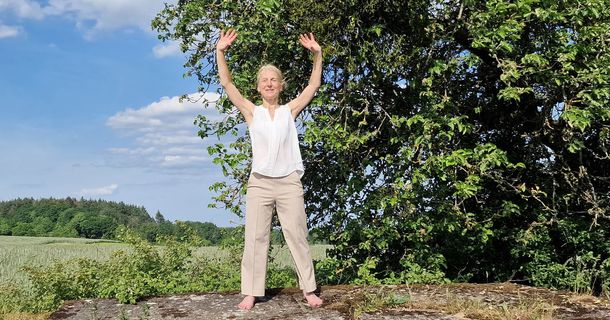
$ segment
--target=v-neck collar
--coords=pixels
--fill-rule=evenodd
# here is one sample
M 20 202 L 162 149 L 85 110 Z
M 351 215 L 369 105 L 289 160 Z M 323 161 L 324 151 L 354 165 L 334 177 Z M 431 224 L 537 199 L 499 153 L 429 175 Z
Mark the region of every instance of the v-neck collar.
M 262 105 L 259 106 L 262 108 L 263 108 L 268 120 L 271 122 L 275 122 L 275 120 L 277 116 L 277 111 L 284 105 L 278 105 L 274 110 L 274 114 L 272 118 L 270 111 L 270 110 Z

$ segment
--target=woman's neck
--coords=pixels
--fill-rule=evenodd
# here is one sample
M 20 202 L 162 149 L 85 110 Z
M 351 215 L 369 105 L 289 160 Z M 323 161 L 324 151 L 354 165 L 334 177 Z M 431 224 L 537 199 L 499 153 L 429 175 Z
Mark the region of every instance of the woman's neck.
M 278 99 L 270 100 L 263 99 L 263 101 L 262 106 L 268 109 L 274 109 L 278 107 L 279 106 Z

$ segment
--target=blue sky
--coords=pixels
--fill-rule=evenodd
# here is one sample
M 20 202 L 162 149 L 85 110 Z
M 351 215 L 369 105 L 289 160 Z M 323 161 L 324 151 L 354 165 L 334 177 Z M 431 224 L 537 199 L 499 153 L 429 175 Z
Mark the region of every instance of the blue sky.
M 161 43 L 150 29 L 150 21 L 163 6 L 163 1 L 145 0 L 51 0 L 47 1 L 19 0 L 0 0 L 0 151 L 0 201 L 23 197 L 79 197 L 109 200 L 144 206 L 152 216 L 158 209 L 170 220 L 210 221 L 222 227 L 241 222 L 236 216 L 222 210 L 207 209 L 212 195 L 208 190 L 209 184 L 222 178 L 219 170 L 210 160 L 205 148 L 209 142 L 199 138 L 193 120 L 196 115 L 219 116 L 214 110 L 204 109 L 201 103 L 178 102 L 178 97 L 183 94 L 196 94 L 197 80 L 182 78 L 184 57 L 175 44 Z M 207 93 L 205 98 L 213 100 L 218 97 Z

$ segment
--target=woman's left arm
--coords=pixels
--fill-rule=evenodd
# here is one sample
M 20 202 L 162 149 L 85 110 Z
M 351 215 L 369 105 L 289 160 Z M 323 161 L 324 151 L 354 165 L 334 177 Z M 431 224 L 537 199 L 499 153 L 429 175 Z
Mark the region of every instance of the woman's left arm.
M 320 46 L 316 41 L 313 34 L 309 32 L 309 35 L 305 34 L 301 34 L 299 38 L 300 43 L 307 49 L 313 53 L 313 66 L 311 75 L 308 84 L 305 88 L 296 98 L 289 102 L 289 105 L 293 118 L 296 118 L 301 111 L 307 106 L 314 96 L 321 84 L 322 68 L 322 51 Z

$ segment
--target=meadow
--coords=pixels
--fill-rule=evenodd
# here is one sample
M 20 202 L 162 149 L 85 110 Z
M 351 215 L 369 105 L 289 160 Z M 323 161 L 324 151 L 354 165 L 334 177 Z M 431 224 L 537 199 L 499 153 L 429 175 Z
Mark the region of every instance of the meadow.
M 105 240 L 66 238 L 29 237 L 9 236 L 0 236 L 0 283 L 16 283 L 22 286 L 29 286 L 26 275 L 21 269 L 26 266 L 41 265 L 49 265 L 58 260 L 68 260 L 74 258 L 89 258 L 102 261 L 108 259 L 113 251 L 120 249 L 126 249 L 127 245 L 112 241 Z
M 22 268 L 28 266 L 48 266 L 57 261 L 63 261 L 78 258 L 87 258 L 96 260 L 101 262 L 109 259 L 113 252 L 119 250 L 128 251 L 132 249 L 129 245 L 116 241 L 109 240 L 74 238 L 40 237 L 0 236 L 0 283 L 12 283 L 24 288 L 29 288 L 31 284 Z M 276 246 L 271 249 L 270 256 L 274 264 L 281 267 L 294 265 L 287 246 Z M 194 256 L 221 257 L 227 254 L 217 247 L 200 247 L 194 250 Z M 325 245 L 311 245 L 313 259 L 323 259 L 326 255 L 326 250 L 331 246 Z M 164 246 L 156 246 L 160 249 Z

